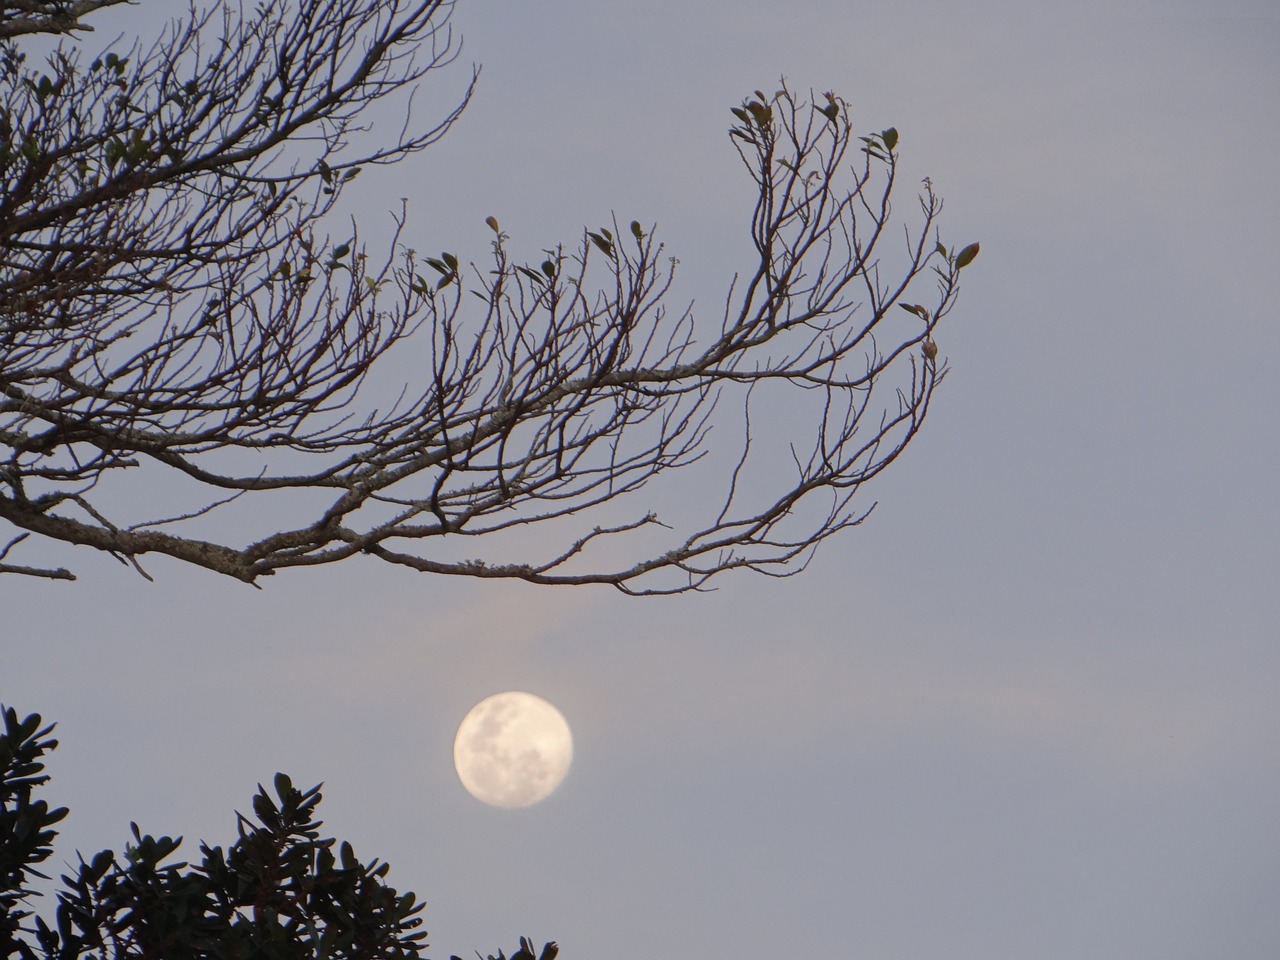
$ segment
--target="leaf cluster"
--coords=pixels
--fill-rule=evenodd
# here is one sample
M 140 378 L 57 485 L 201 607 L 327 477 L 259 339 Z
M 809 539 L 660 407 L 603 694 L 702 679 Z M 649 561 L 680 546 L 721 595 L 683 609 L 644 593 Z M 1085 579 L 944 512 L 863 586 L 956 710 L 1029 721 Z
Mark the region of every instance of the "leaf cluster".
M 545 943 L 540 954 L 535 955 L 532 941 L 528 938 L 521 936 L 519 947 L 508 959 L 501 950 L 496 957 L 491 954 L 480 960 L 555 960 L 559 951 L 558 944 L 553 941 Z M 456 956 L 451 956 L 450 960 L 463 960 Z
M 32 878 L 49 879 L 35 868 L 50 857 L 56 832 L 52 827 L 67 815 L 67 808 L 51 809 L 45 801 L 33 797 L 33 790 L 47 782 L 42 756 L 57 746 L 57 741 L 48 737 L 53 725 L 43 725 L 38 713 L 20 720 L 13 709 L 0 708 L 4 726 L 0 739 L 0 956 L 9 956 L 18 931 L 29 914 L 21 905 L 33 893 L 28 885 Z
M 133 823 L 132 840 L 121 857 L 107 850 L 79 863 L 73 874 L 65 875 L 51 923 L 22 906 L 33 895 L 28 878 L 45 876 L 34 869 L 51 855 L 52 825 L 68 813 L 32 798 L 32 790 L 46 781 L 41 756 L 56 745 L 38 714 L 19 720 L 14 709 L 3 709 L 4 731 L 0 736 L 0 956 L 34 960 L 161 958 L 165 960 L 253 958 L 283 960 L 417 958 L 426 945 L 420 914 L 424 905 L 411 893 L 400 893 L 386 882 L 389 866 L 379 861 L 360 862 L 349 843 L 322 837 L 315 811 L 321 799 L 319 787 L 299 791 L 285 774 L 276 774 L 273 794 L 261 786 L 252 803 L 254 817 L 238 815 L 238 838 L 226 849 L 201 843 L 198 863 L 173 861 L 183 839 L 145 834 Z

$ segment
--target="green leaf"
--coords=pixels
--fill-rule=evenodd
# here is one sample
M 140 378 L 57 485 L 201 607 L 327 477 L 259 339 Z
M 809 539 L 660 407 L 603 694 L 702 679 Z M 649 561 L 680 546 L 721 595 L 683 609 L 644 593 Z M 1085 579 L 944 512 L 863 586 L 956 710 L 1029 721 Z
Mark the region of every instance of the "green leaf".
M 895 128 L 891 127 L 881 132 L 881 139 L 887 148 L 892 151 L 898 141 L 898 133 Z
M 331 256 L 335 260 L 345 256 L 349 253 L 351 248 L 349 243 L 343 243 L 333 250 Z
M 731 111 L 735 116 L 744 123 L 751 123 L 751 116 L 743 109 L 734 106 Z
M 772 120 L 772 111 L 770 107 L 764 104 L 752 101 L 746 105 L 746 109 L 751 115 L 757 125 L 762 128 L 768 126 Z
M 588 235 L 592 242 L 610 258 L 614 257 L 613 246 L 611 240 L 600 234 L 594 232 L 588 231 Z
M 458 268 L 458 262 L 457 257 L 449 253 L 445 252 L 440 255 L 445 264 L 449 267 L 451 271 L 456 272 Z
M 638 241 L 644 239 L 644 231 L 638 220 L 632 220 L 630 226 L 631 231 Z
M 975 242 L 963 248 L 956 257 L 955 263 L 956 269 L 961 269 L 968 265 L 975 259 L 979 252 L 980 248 L 979 243 Z
M 544 274 L 549 278 L 554 279 L 556 274 L 556 266 L 552 261 L 548 259 L 541 264 L 541 268 Z

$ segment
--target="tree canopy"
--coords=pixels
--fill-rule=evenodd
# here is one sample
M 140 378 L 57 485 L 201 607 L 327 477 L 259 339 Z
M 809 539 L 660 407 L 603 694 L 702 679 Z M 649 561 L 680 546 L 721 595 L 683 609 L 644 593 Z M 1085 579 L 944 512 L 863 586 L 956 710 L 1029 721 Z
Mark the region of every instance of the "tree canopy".
M 452 128 L 471 93 L 422 117 L 425 81 L 457 59 L 448 3 L 441 0 L 267 0 L 250 10 L 221 4 L 170 22 L 156 41 L 84 53 L 81 32 L 122 0 L 6 3 L 0 23 L 0 523 L 0 572 L 72 580 L 67 567 L 21 559 L 39 541 L 95 547 L 137 567 L 155 553 L 254 584 L 277 571 L 365 556 L 428 573 L 564 584 L 605 583 L 636 595 L 701 589 L 717 574 L 737 568 L 784 576 L 802 570 L 824 539 L 861 522 L 870 509 L 854 496 L 893 462 L 920 430 L 946 368 L 936 337 L 979 246 L 947 247 L 936 232 L 942 202 L 926 179 L 911 218 L 894 216 L 899 132 L 858 133 L 841 96 L 756 91 L 732 108 L 731 143 L 754 188 L 744 220 L 754 254 L 730 282 L 719 317 L 668 305 L 675 266 L 651 224 L 626 218 L 585 231 L 578 242 L 524 257 L 488 210 L 493 244 L 486 263 L 470 264 L 458 251 L 419 254 L 402 209 L 386 242 L 366 242 L 360 223 L 336 233 L 335 205 L 363 169 L 406 162 Z M 720 467 L 717 491 L 700 478 L 689 514 L 670 525 L 657 508 L 657 482 L 704 459 Z M 796 410 L 783 437 L 760 432 L 763 406 Z M 56 49 L 36 61 L 23 48 L 35 34 L 59 34 Z M 384 376 L 399 356 L 417 375 L 389 391 Z
M 58 745 L 38 713 L 20 719 L 14 708 L 0 708 L 0 957 L 28 960 L 149 960 L 247 960 L 391 960 L 420 957 L 427 944 L 421 916 L 424 906 L 412 893 L 401 893 L 387 883 L 388 864 L 358 859 L 349 843 L 322 837 L 315 811 L 321 799 L 319 786 L 300 791 L 284 773 L 274 776 L 273 793 L 260 786 L 252 801 L 253 817 L 237 814 L 237 840 L 227 848 L 200 843 L 198 862 L 174 861 L 183 838 L 149 836 L 132 823 L 132 839 L 121 856 L 107 849 L 79 862 L 62 880 L 51 922 L 32 909 L 34 879 L 50 879 L 36 869 L 52 855 L 57 825 L 69 810 L 52 807 L 37 795 L 50 779 L 44 771 L 44 756 Z M 510 960 L 535 960 L 532 943 L 524 938 Z M 546 943 L 537 960 L 554 960 L 558 948 L 554 942 Z

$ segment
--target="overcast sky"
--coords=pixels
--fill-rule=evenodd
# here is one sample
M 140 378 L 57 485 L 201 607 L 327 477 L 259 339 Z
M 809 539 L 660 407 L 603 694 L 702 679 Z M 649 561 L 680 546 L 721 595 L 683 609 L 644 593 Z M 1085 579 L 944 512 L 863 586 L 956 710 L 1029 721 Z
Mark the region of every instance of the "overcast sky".
M 879 504 L 869 522 L 826 545 L 806 574 L 788 581 L 730 577 L 711 595 L 631 601 L 612 591 L 437 580 L 368 561 L 271 577 L 262 591 L 154 560 L 150 584 L 108 558 L 70 553 L 78 584 L 0 580 L 0 701 L 60 722 L 49 800 L 71 806 L 57 859 L 125 844 L 129 826 L 227 844 L 257 785 L 284 769 L 300 784 L 323 781 L 328 830 L 392 864 L 391 881 L 426 898 L 432 958 L 511 950 L 520 935 L 560 941 L 565 960 L 794 956 L 881 960 L 1200 960 L 1280 957 L 1280 509 L 1276 508 L 1280 244 L 1275 179 L 1280 146 L 1280 12 L 1271 0 L 1045 3 L 458 0 L 462 60 L 422 101 L 443 107 L 476 62 L 484 67 L 475 102 L 445 142 L 363 186 L 366 216 L 411 199 L 413 244 L 483 258 L 492 213 L 529 257 L 611 217 L 655 222 L 682 268 L 677 294 L 714 312 L 745 246 L 752 193 L 726 137 L 730 108 L 756 88 L 835 89 L 867 132 L 897 126 L 907 187 L 929 174 L 945 199 L 944 240 L 983 243 L 939 344 L 953 367 L 920 438 L 867 495 Z M 451 767 L 452 734 L 472 703 L 504 689 L 528 689 L 557 705 L 575 731 L 575 765 L 558 793 L 527 811 L 487 808 L 464 793 Z

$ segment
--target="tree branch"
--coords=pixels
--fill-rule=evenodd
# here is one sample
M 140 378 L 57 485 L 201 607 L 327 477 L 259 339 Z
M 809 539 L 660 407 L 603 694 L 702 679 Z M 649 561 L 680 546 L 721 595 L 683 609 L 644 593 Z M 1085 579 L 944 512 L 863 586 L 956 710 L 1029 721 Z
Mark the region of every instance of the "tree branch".
M 435 142 L 460 114 L 471 92 L 433 125 L 407 123 L 400 138 L 360 148 L 362 110 L 399 95 L 403 110 L 418 82 L 456 57 L 445 3 L 305 0 L 294 13 L 269 2 L 251 16 L 177 24 L 147 54 L 107 52 L 84 68 L 75 53 L 59 49 L 41 74 L 10 51 L 0 61 L 0 366 L 0 519 L 31 535 L 99 549 L 131 562 L 155 552 L 251 583 L 278 570 L 369 556 L 424 572 L 558 584 L 607 583 L 634 595 L 704 589 L 717 574 L 741 568 L 783 577 L 803 569 L 823 540 L 866 519 L 854 496 L 893 462 L 920 430 L 945 368 L 936 335 L 978 246 L 949 250 L 936 237 L 942 203 L 926 180 L 914 224 L 894 220 L 897 131 L 858 137 L 839 98 L 757 93 L 735 109 L 730 138 L 755 187 L 749 228 L 756 260 L 731 286 L 718 328 L 667 307 L 676 262 L 638 221 L 585 231 L 580 243 L 523 263 L 495 218 L 490 264 L 467 265 L 451 252 L 422 256 L 404 239 L 406 211 L 380 257 L 365 246 L 357 223 L 333 240 L 321 224 L 362 164 L 394 162 Z M 721 495 L 671 527 L 659 521 L 650 490 L 711 455 L 733 458 Z M 118 506 L 130 485 L 160 484 L 184 505 L 159 517 Z M 390 391 L 381 372 L 410 357 L 420 379 Z M 718 439 L 731 422 L 720 400 L 741 400 L 740 445 Z M 249 542 L 226 543 L 227 518 L 248 522 Z M 257 504 L 272 504 L 276 528 L 262 530 Z M 486 558 L 462 554 L 478 539 Z
M 80 18 L 101 8 L 134 2 L 134 0 L 5 0 L 0 5 L 0 38 L 12 37 L 38 33 L 65 34 L 74 31 L 92 32 L 95 27 L 80 22 Z

